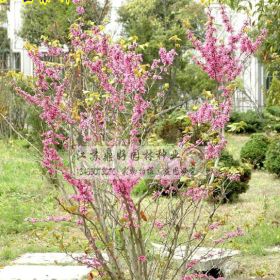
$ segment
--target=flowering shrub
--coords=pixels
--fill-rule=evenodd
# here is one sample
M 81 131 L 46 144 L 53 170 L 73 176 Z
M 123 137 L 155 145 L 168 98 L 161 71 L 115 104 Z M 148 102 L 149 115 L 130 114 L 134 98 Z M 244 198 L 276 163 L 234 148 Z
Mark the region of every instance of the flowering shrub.
M 210 198 L 212 200 L 217 200 L 224 203 L 231 202 L 235 202 L 238 200 L 239 194 L 246 192 L 249 188 L 249 182 L 251 178 L 251 167 L 247 164 L 242 164 L 237 160 L 234 159 L 233 156 L 226 151 L 223 151 L 220 157 L 217 173 L 215 175 L 215 179 L 213 184 L 214 188 Z
M 173 50 L 160 49 L 158 58 L 149 66 L 142 64 L 142 55 L 136 52 L 137 43 L 128 46 L 112 42 L 111 38 L 103 32 L 101 27 L 91 24 L 89 30 L 82 20 L 73 24 L 70 30 L 71 44 L 66 54 L 61 47 L 47 42 L 48 52 L 43 53 L 31 46 L 29 52 L 35 66 L 37 92 L 33 95 L 17 87 L 17 92 L 28 102 L 37 106 L 42 111 L 41 116 L 49 128 L 43 135 L 43 165 L 51 175 L 61 178 L 60 190 L 63 192 L 58 204 L 69 214 L 88 240 L 85 256 L 79 260 L 97 271 L 100 279 L 192 279 L 197 275 L 201 278 L 208 278 L 205 274 L 192 274 L 189 263 L 196 248 L 201 245 L 211 230 L 217 205 L 207 205 L 205 201 L 208 197 L 214 180 L 219 156 L 226 144 L 223 134 L 224 127 L 228 120 L 231 107 L 231 96 L 233 89 L 230 84 L 242 70 L 243 59 L 254 52 L 265 34 L 261 34 L 254 43 L 243 30 L 236 35 L 222 6 L 221 10 L 229 41 L 221 42 L 216 38 L 214 20 L 209 10 L 205 42 L 200 42 L 191 32 L 187 33 L 200 55 L 196 59 L 197 63 L 220 85 L 216 95 L 212 95 L 195 111 L 186 116 L 193 125 L 188 126 L 180 143 L 175 163 L 180 167 L 172 176 L 168 173 L 154 177 L 162 186 L 163 192 L 166 188 L 178 191 L 175 199 L 171 199 L 167 204 L 162 202 L 161 191 L 154 192 L 151 198 L 146 192 L 139 198 L 134 198 L 131 193 L 144 174 L 132 171 L 135 164 L 131 158 L 126 162 L 131 173 L 122 173 L 115 171 L 99 176 L 93 172 L 81 177 L 80 171 L 88 164 L 82 158 L 86 156 L 86 151 L 78 155 L 79 150 L 88 151 L 94 156 L 92 148 L 99 146 L 110 148 L 124 146 L 132 154 L 148 143 L 149 128 L 161 114 L 163 90 L 158 90 L 157 99 L 147 99 L 150 90 L 155 90 L 156 81 L 160 81 L 163 74 L 170 68 L 177 53 Z M 214 245 L 243 234 L 238 228 L 235 232 L 224 234 Z M 63 57 L 63 64 L 44 62 L 44 56 Z M 76 0 L 78 14 L 83 14 L 83 0 Z M 178 253 L 179 244 L 184 252 L 177 264 L 173 260 Z M 68 215 L 65 219 L 52 217 L 45 220 L 57 221 L 70 220 Z M 178 189 L 177 183 L 180 178 L 187 187 Z M 57 151 L 63 145 L 67 160 Z M 172 167 L 173 161 L 168 155 L 164 161 Z M 161 239 L 160 250 L 153 242 Z M 207 219 L 201 219 L 206 215 Z

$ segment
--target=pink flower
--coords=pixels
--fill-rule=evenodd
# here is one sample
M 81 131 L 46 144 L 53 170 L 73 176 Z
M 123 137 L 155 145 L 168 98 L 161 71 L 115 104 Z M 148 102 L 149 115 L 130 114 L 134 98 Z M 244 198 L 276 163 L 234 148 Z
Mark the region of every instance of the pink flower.
M 217 38 L 217 30 L 214 24 L 214 19 L 211 13 L 211 10 L 208 11 L 208 19 L 205 42 L 202 42 L 196 38 L 192 32 L 188 32 L 188 37 L 191 42 L 200 55 L 195 58 L 196 63 L 213 79 L 220 83 L 227 83 L 234 80 L 240 73 L 242 69 L 242 65 L 247 56 L 255 52 L 266 36 L 266 32 L 264 29 L 255 41 L 251 40 L 245 32 L 243 27 L 237 34 L 235 31 L 230 21 L 224 6 L 221 6 L 221 14 L 226 33 L 226 43 L 220 42 Z M 247 23 L 243 26 L 246 27 Z
M 159 221 L 155 221 L 155 223 L 154 224 L 157 229 L 161 229 L 165 226 L 164 225 L 163 223 Z
M 194 236 L 193 234 L 194 239 L 199 240 L 201 240 L 203 237 L 202 233 L 198 232 L 196 232 L 195 234 L 194 232 Z
M 236 231 L 229 232 L 223 237 L 214 241 L 216 245 L 217 244 L 218 244 L 226 242 L 227 240 L 241 236 L 242 236 L 244 235 L 244 231 L 238 227 Z
M 187 197 L 191 198 L 193 202 L 198 202 L 202 200 L 203 199 L 207 198 L 208 194 L 208 190 L 205 189 L 201 187 L 192 187 L 194 188 L 190 188 L 183 194 Z
M 147 261 L 147 257 L 143 255 L 142 255 L 138 257 L 138 261 L 143 263 Z
M 76 9 L 76 12 L 80 15 L 84 14 L 85 12 L 85 11 L 84 7 L 80 6 L 79 5 Z
M 167 52 L 165 48 L 160 48 L 159 53 L 161 61 L 164 65 L 171 65 L 173 63 L 174 59 L 177 54 L 175 50 L 173 48 L 171 51 Z M 154 67 L 155 68 L 157 64 L 157 61 L 154 61 L 152 65 L 152 67 Z
M 214 222 L 216 223 L 211 224 L 208 226 L 209 230 L 213 230 L 218 229 L 221 224 L 218 222 Z
M 192 260 L 186 264 L 186 268 L 188 269 L 192 269 L 195 265 L 199 263 L 199 260 Z

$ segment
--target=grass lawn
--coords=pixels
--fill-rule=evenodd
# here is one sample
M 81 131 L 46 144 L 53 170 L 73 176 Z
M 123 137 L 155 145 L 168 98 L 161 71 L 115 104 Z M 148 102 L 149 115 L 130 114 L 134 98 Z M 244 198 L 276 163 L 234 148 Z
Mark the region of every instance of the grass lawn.
M 23 221 L 27 217 L 45 217 L 60 212 L 52 198 L 56 195 L 56 191 L 42 177 L 38 163 L 30 150 L 25 148 L 22 141 L 15 140 L 8 143 L 0 140 L 0 153 L 1 157 L 0 166 L 0 265 L 5 265 L 12 259 L 25 252 L 61 251 L 55 236 L 64 232 L 70 249 L 74 251 L 78 248 L 77 244 L 79 239 L 69 223 L 41 223 L 33 225 Z M 280 279 L 280 254 L 268 254 L 263 249 L 280 244 L 280 180 L 264 171 L 254 171 L 250 183 L 250 188 L 247 193 L 241 195 L 238 203 L 222 205 L 218 213 L 226 219 L 228 228 L 234 228 L 238 226 L 244 229 L 247 234 L 243 237 L 237 238 L 226 246 L 243 251 L 241 256 L 237 258 L 239 274 L 234 279 L 252 279 L 256 277 L 270 279 Z M 237 159 L 241 148 L 249 136 L 235 135 L 228 135 L 228 149 Z
M 16 140 L 10 141 L 0 141 L 0 153 L 1 157 L 0 164 L 0 266 L 5 264 L 16 257 L 26 252 L 60 251 L 59 244 L 56 240 L 55 236 L 63 231 L 67 234 L 71 229 L 68 223 L 41 223 L 31 224 L 24 219 L 28 217 L 35 217 L 42 218 L 48 216 L 54 215 L 59 212 L 53 199 L 56 193 L 52 186 L 48 185 L 41 173 L 38 162 L 33 154 L 32 150 L 24 148 L 24 142 Z

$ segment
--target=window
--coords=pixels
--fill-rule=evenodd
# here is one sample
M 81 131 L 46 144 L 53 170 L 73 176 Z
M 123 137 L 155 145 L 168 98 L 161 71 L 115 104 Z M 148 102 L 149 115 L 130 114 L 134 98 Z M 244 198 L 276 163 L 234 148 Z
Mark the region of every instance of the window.
M 13 69 L 16 71 L 21 71 L 21 54 L 19 53 L 13 53 Z

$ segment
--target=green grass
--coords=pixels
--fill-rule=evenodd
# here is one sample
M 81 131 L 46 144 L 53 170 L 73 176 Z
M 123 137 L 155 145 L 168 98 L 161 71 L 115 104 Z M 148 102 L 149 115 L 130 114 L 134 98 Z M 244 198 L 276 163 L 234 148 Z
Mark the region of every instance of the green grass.
M 231 221 L 234 225 L 243 227 L 246 233 L 243 237 L 238 238 L 232 241 L 231 247 L 242 250 L 242 252 L 246 254 L 259 256 L 267 254 L 264 248 L 280 245 L 280 199 L 279 195 L 280 187 L 280 180 L 275 176 L 264 171 L 253 171 L 252 178 L 250 182 L 250 188 L 248 192 L 241 195 L 240 200 L 236 205 L 227 205 L 223 206 L 225 212 L 230 215 Z M 249 135 L 234 135 L 230 134 L 227 135 L 228 143 L 228 149 L 236 159 L 239 159 L 241 147 L 249 140 Z
M 233 155 L 235 159 L 239 159 L 240 157 L 240 152 L 243 145 L 249 140 L 250 136 L 250 135 L 231 134 L 227 134 L 226 136 L 227 142 L 228 140 L 227 148 L 229 152 Z
M 55 190 L 46 181 L 42 175 L 39 164 L 32 150 L 24 148 L 24 142 L 16 140 L 10 141 L 0 141 L 0 152 L 1 156 L 0 167 L 0 265 L 4 264 L 23 253 L 27 252 L 60 251 L 59 245 L 54 238 L 54 233 L 61 230 L 64 226 L 66 234 L 70 228 L 65 224 L 44 223 L 32 224 L 24 220 L 28 217 L 33 217 L 40 218 L 53 215 L 59 211 L 53 198 L 56 194 Z

